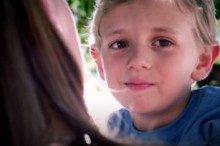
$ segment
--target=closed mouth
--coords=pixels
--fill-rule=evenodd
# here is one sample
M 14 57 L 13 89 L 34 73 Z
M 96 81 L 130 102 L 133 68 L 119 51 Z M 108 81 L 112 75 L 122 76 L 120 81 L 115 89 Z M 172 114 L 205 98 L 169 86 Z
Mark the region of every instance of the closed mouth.
M 128 88 L 132 90 L 144 90 L 153 86 L 154 86 L 154 84 L 146 82 L 125 82 L 124 85 Z

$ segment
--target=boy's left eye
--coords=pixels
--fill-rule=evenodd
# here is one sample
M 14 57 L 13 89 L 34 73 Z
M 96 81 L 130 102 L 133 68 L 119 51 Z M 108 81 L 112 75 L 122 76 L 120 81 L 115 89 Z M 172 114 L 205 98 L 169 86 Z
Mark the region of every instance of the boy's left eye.
M 174 44 L 169 40 L 167 39 L 160 39 L 156 40 L 154 43 L 153 41 L 153 46 L 158 47 L 168 47 Z

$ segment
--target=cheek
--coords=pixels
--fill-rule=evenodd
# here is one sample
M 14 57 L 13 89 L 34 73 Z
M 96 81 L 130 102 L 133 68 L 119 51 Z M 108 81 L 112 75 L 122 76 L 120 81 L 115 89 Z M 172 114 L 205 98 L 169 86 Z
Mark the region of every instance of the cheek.
M 196 65 L 196 57 L 194 55 L 190 56 L 188 55 L 190 54 L 186 55 L 182 54 L 174 56 L 170 58 L 161 60 L 162 63 L 161 64 L 159 69 L 163 70 L 165 72 L 173 76 L 186 76 L 190 77 L 190 75 L 194 69 Z
M 118 84 L 124 77 L 124 73 L 126 69 L 123 62 L 120 59 L 120 61 L 116 59 L 108 57 L 106 57 L 103 61 L 103 63 L 102 61 L 103 67 L 104 75 L 106 82 L 108 85 L 109 86 L 113 88 L 118 88 L 119 85 Z
M 167 60 L 163 60 L 163 63 L 158 64 L 156 68 L 156 73 L 154 73 L 159 75 L 156 75 L 160 78 L 159 81 L 164 84 L 166 84 L 167 88 L 170 87 L 180 86 L 178 85 L 181 84 L 187 84 L 191 83 L 191 75 L 194 69 L 193 61 L 191 59 L 187 60 L 189 58 L 181 58 L 183 59 L 177 58 L 173 58 L 175 59 Z
M 101 58 L 103 58 L 102 62 L 105 74 L 109 74 L 112 75 L 110 74 L 114 75 L 119 73 L 126 69 L 125 66 L 124 60 L 121 56 L 121 58 L 110 55 L 102 55 L 103 57 Z
M 111 62 L 103 62 L 104 72 L 105 79 L 106 79 L 108 83 L 110 83 L 114 81 L 114 79 L 118 77 L 120 72 L 119 68 L 120 68 L 118 64 L 116 64 L 112 61 L 113 62 L 109 61 Z

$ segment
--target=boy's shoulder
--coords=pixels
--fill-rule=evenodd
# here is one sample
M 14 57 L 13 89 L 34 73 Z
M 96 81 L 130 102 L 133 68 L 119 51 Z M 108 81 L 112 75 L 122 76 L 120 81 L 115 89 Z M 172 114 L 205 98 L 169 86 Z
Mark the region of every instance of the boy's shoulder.
M 109 118 L 108 119 L 108 123 L 110 124 L 123 123 L 123 122 L 131 120 L 131 118 L 129 112 L 129 111 L 124 108 L 120 109 L 110 114 Z
M 204 101 L 209 100 L 209 101 L 212 100 L 210 101 L 215 100 L 216 102 L 219 101 L 220 103 L 220 87 L 210 86 L 206 86 L 202 87 L 198 89 L 192 91 L 192 97 L 193 97 L 197 98 L 201 100 L 206 100 Z
M 197 143 L 198 146 L 199 145 L 204 145 L 204 143 L 209 143 L 213 142 L 213 143 L 217 142 L 219 145 L 220 129 L 220 89 L 219 87 L 209 86 L 205 86 L 203 87 L 192 91 L 192 93 L 191 98 L 187 108 L 184 113 L 181 119 L 181 120 L 185 122 L 185 126 L 183 126 L 183 132 L 181 140 L 182 145 L 187 145 L 189 137 L 191 139 L 191 143 Z
M 190 107 L 196 107 L 198 111 L 202 112 L 206 112 L 212 110 L 219 110 L 220 112 L 220 87 L 210 86 L 205 86 L 203 87 L 192 91 L 191 98 Z
M 194 91 L 199 92 L 205 92 L 218 93 L 220 92 L 220 87 L 218 86 L 210 86 L 206 85 L 208 86 L 204 86 L 194 90 L 193 89 L 193 93 Z
M 112 134 L 110 135 L 116 136 L 120 136 L 122 137 L 128 134 L 131 128 L 130 127 L 132 124 L 132 120 L 129 113 L 127 109 L 122 108 L 122 109 L 116 111 L 111 114 L 108 119 L 107 124 L 108 131 Z

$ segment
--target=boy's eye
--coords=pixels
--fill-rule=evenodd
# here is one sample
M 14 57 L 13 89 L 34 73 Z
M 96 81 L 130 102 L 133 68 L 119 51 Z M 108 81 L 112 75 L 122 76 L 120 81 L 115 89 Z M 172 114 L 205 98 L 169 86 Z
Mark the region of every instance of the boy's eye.
M 125 41 L 117 41 L 113 43 L 109 46 L 114 49 L 124 48 L 128 47 L 128 43 Z
M 157 40 L 153 43 L 153 46 L 158 47 L 168 47 L 174 44 L 170 41 L 166 39 L 159 39 Z

